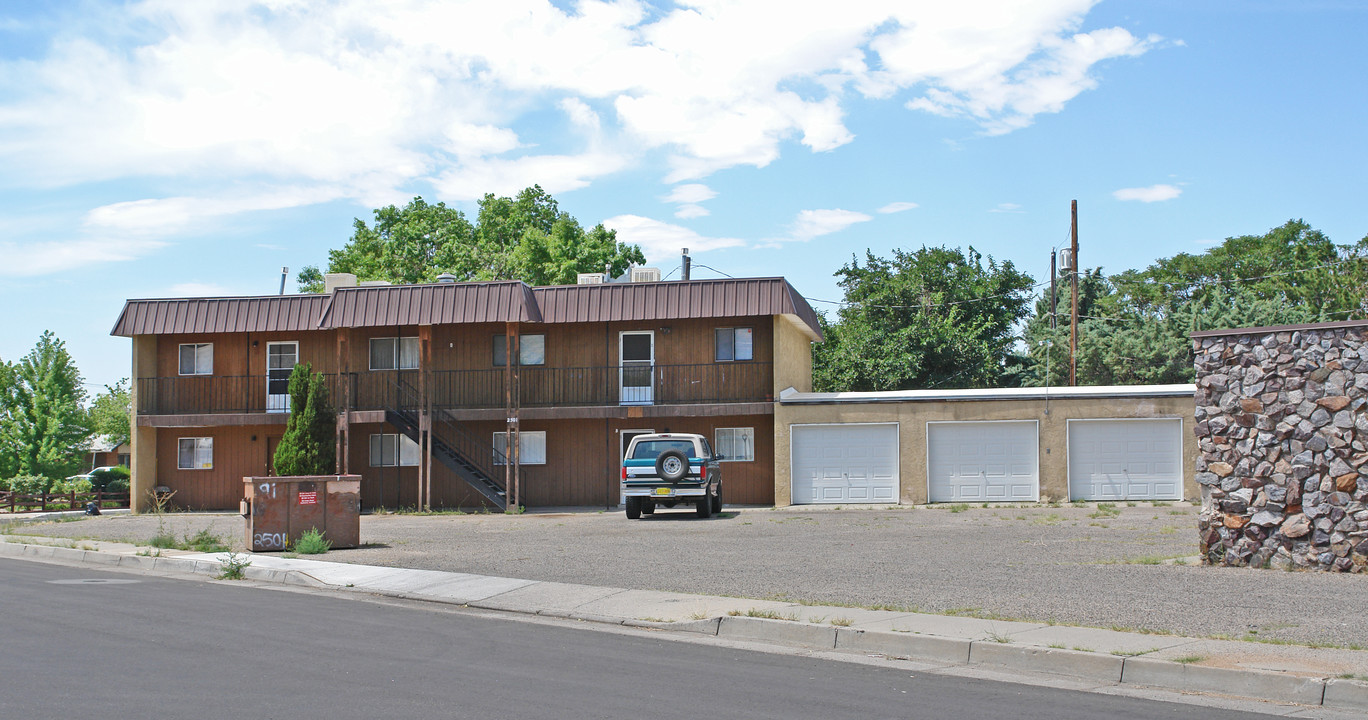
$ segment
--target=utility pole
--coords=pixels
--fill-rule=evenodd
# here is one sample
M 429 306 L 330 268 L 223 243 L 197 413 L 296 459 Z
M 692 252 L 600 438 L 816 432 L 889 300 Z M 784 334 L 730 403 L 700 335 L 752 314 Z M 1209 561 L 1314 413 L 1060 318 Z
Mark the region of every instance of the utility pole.
M 1077 208 L 1077 200 L 1072 200 L 1071 205 L 1071 250 L 1070 255 L 1072 294 L 1072 310 L 1070 352 L 1070 385 L 1075 387 L 1076 383 L 1078 330 L 1078 287 L 1079 283 Z
M 1051 250 L 1050 285 L 1050 295 L 1049 306 L 1050 312 L 1049 325 L 1052 330 L 1056 327 L 1056 314 L 1057 310 L 1056 293 L 1056 285 L 1057 269 L 1056 265 L 1057 255 L 1056 250 Z

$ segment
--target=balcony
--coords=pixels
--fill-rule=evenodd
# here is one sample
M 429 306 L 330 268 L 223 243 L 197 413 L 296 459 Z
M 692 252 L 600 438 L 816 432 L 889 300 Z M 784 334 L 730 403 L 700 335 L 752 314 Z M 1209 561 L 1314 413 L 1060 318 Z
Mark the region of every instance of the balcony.
M 530 366 L 518 367 L 519 405 L 524 408 L 630 406 L 768 402 L 772 399 L 772 363 L 745 362 L 680 365 L 650 365 L 561 368 Z M 432 406 L 437 409 L 497 409 L 506 407 L 506 371 L 502 368 L 475 370 L 435 371 L 425 374 L 420 371 L 379 371 L 325 375 L 332 402 L 349 410 L 385 410 L 413 404 L 411 394 L 401 403 L 400 387 L 418 388 L 426 381 Z M 265 376 L 181 376 L 137 379 L 137 412 L 141 415 L 174 415 L 285 412 L 288 408 L 287 398 L 280 394 L 269 395 Z M 282 390 L 278 383 L 272 390 Z

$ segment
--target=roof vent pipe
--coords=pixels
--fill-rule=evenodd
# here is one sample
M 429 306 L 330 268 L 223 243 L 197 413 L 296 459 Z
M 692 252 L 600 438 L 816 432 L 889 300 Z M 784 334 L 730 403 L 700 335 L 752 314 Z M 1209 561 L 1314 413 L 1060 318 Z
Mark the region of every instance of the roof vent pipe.
M 438 283 L 450 284 L 454 284 L 457 280 L 456 276 L 450 273 L 445 273 L 445 272 L 438 275 L 436 279 Z
M 283 295 L 284 293 L 286 281 L 288 273 L 288 267 L 282 267 L 281 273 L 282 273 L 279 291 L 278 295 Z
M 682 281 L 689 281 L 690 279 L 691 260 L 688 248 L 682 248 Z

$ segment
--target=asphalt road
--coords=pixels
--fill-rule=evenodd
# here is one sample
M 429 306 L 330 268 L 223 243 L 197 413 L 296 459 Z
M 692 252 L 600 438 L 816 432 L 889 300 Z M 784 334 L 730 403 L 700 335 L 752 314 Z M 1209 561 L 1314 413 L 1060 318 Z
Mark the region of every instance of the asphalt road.
M 1251 715 L 1210 708 L 955 677 L 700 644 L 499 619 L 451 609 L 390 604 L 270 590 L 237 584 L 116 573 L 0 559 L 0 604 L 7 618 L 0 626 L 0 716 L 18 718 L 192 717 L 196 718 L 391 717 L 496 718 L 888 718 L 1243 718 Z
M 1196 507 L 1141 504 L 1103 513 L 1092 507 L 973 507 L 957 513 L 944 509 L 748 509 L 701 521 L 686 512 L 660 512 L 654 518 L 628 522 L 620 511 L 505 515 L 367 515 L 362 518 L 363 549 L 332 551 L 320 559 L 616 587 L 916 610 L 1209 636 L 1360 646 L 1368 636 L 1368 615 L 1362 612 L 1365 576 L 1155 564 L 1163 560 L 1196 554 Z M 243 520 L 235 515 L 176 514 L 166 518 L 111 516 L 17 528 L 13 531 L 144 543 L 156 533 L 159 521 L 179 537 L 207 529 L 235 542 L 241 539 Z

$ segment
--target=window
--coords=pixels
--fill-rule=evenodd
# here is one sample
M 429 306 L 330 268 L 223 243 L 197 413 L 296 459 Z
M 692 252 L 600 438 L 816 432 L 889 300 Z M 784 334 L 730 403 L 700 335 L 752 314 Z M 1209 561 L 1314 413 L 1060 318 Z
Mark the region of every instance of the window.
M 716 353 L 715 357 L 717 361 L 740 361 L 753 359 L 752 328 L 720 328 L 715 330 L 716 346 Z
M 393 338 L 371 338 L 370 343 L 370 370 L 392 370 L 419 369 L 419 341 L 417 337 L 395 337 Z
M 545 365 L 545 336 L 541 334 L 533 334 L 519 336 L 519 365 Z M 496 335 L 493 339 L 493 366 L 498 367 L 503 367 L 506 361 L 507 353 L 506 345 L 507 339 L 505 335 Z
M 546 465 L 546 431 L 521 431 L 519 435 L 519 456 L 518 461 L 520 465 Z M 494 463 L 498 465 L 504 465 L 509 460 L 507 446 L 507 435 L 502 432 L 493 433 Z
M 717 428 L 716 433 L 716 440 L 717 452 L 725 457 L 725 461 L 755 461 L 755 445 L 754 428 L 746 428 Z
M 418 466 L 419 462 L 419 447 L 417 443 L 406 436 L 398 434 L 371 434 L 370 439 L 370 467 Z
M 213 347 L 211 343 L 203 343 L 199 344 L 179 344 L 179 375 L 211 375 L 213 362 Z
M 213 469 L 213 438 L 209 437 L 178 438 L 178 469 Z

